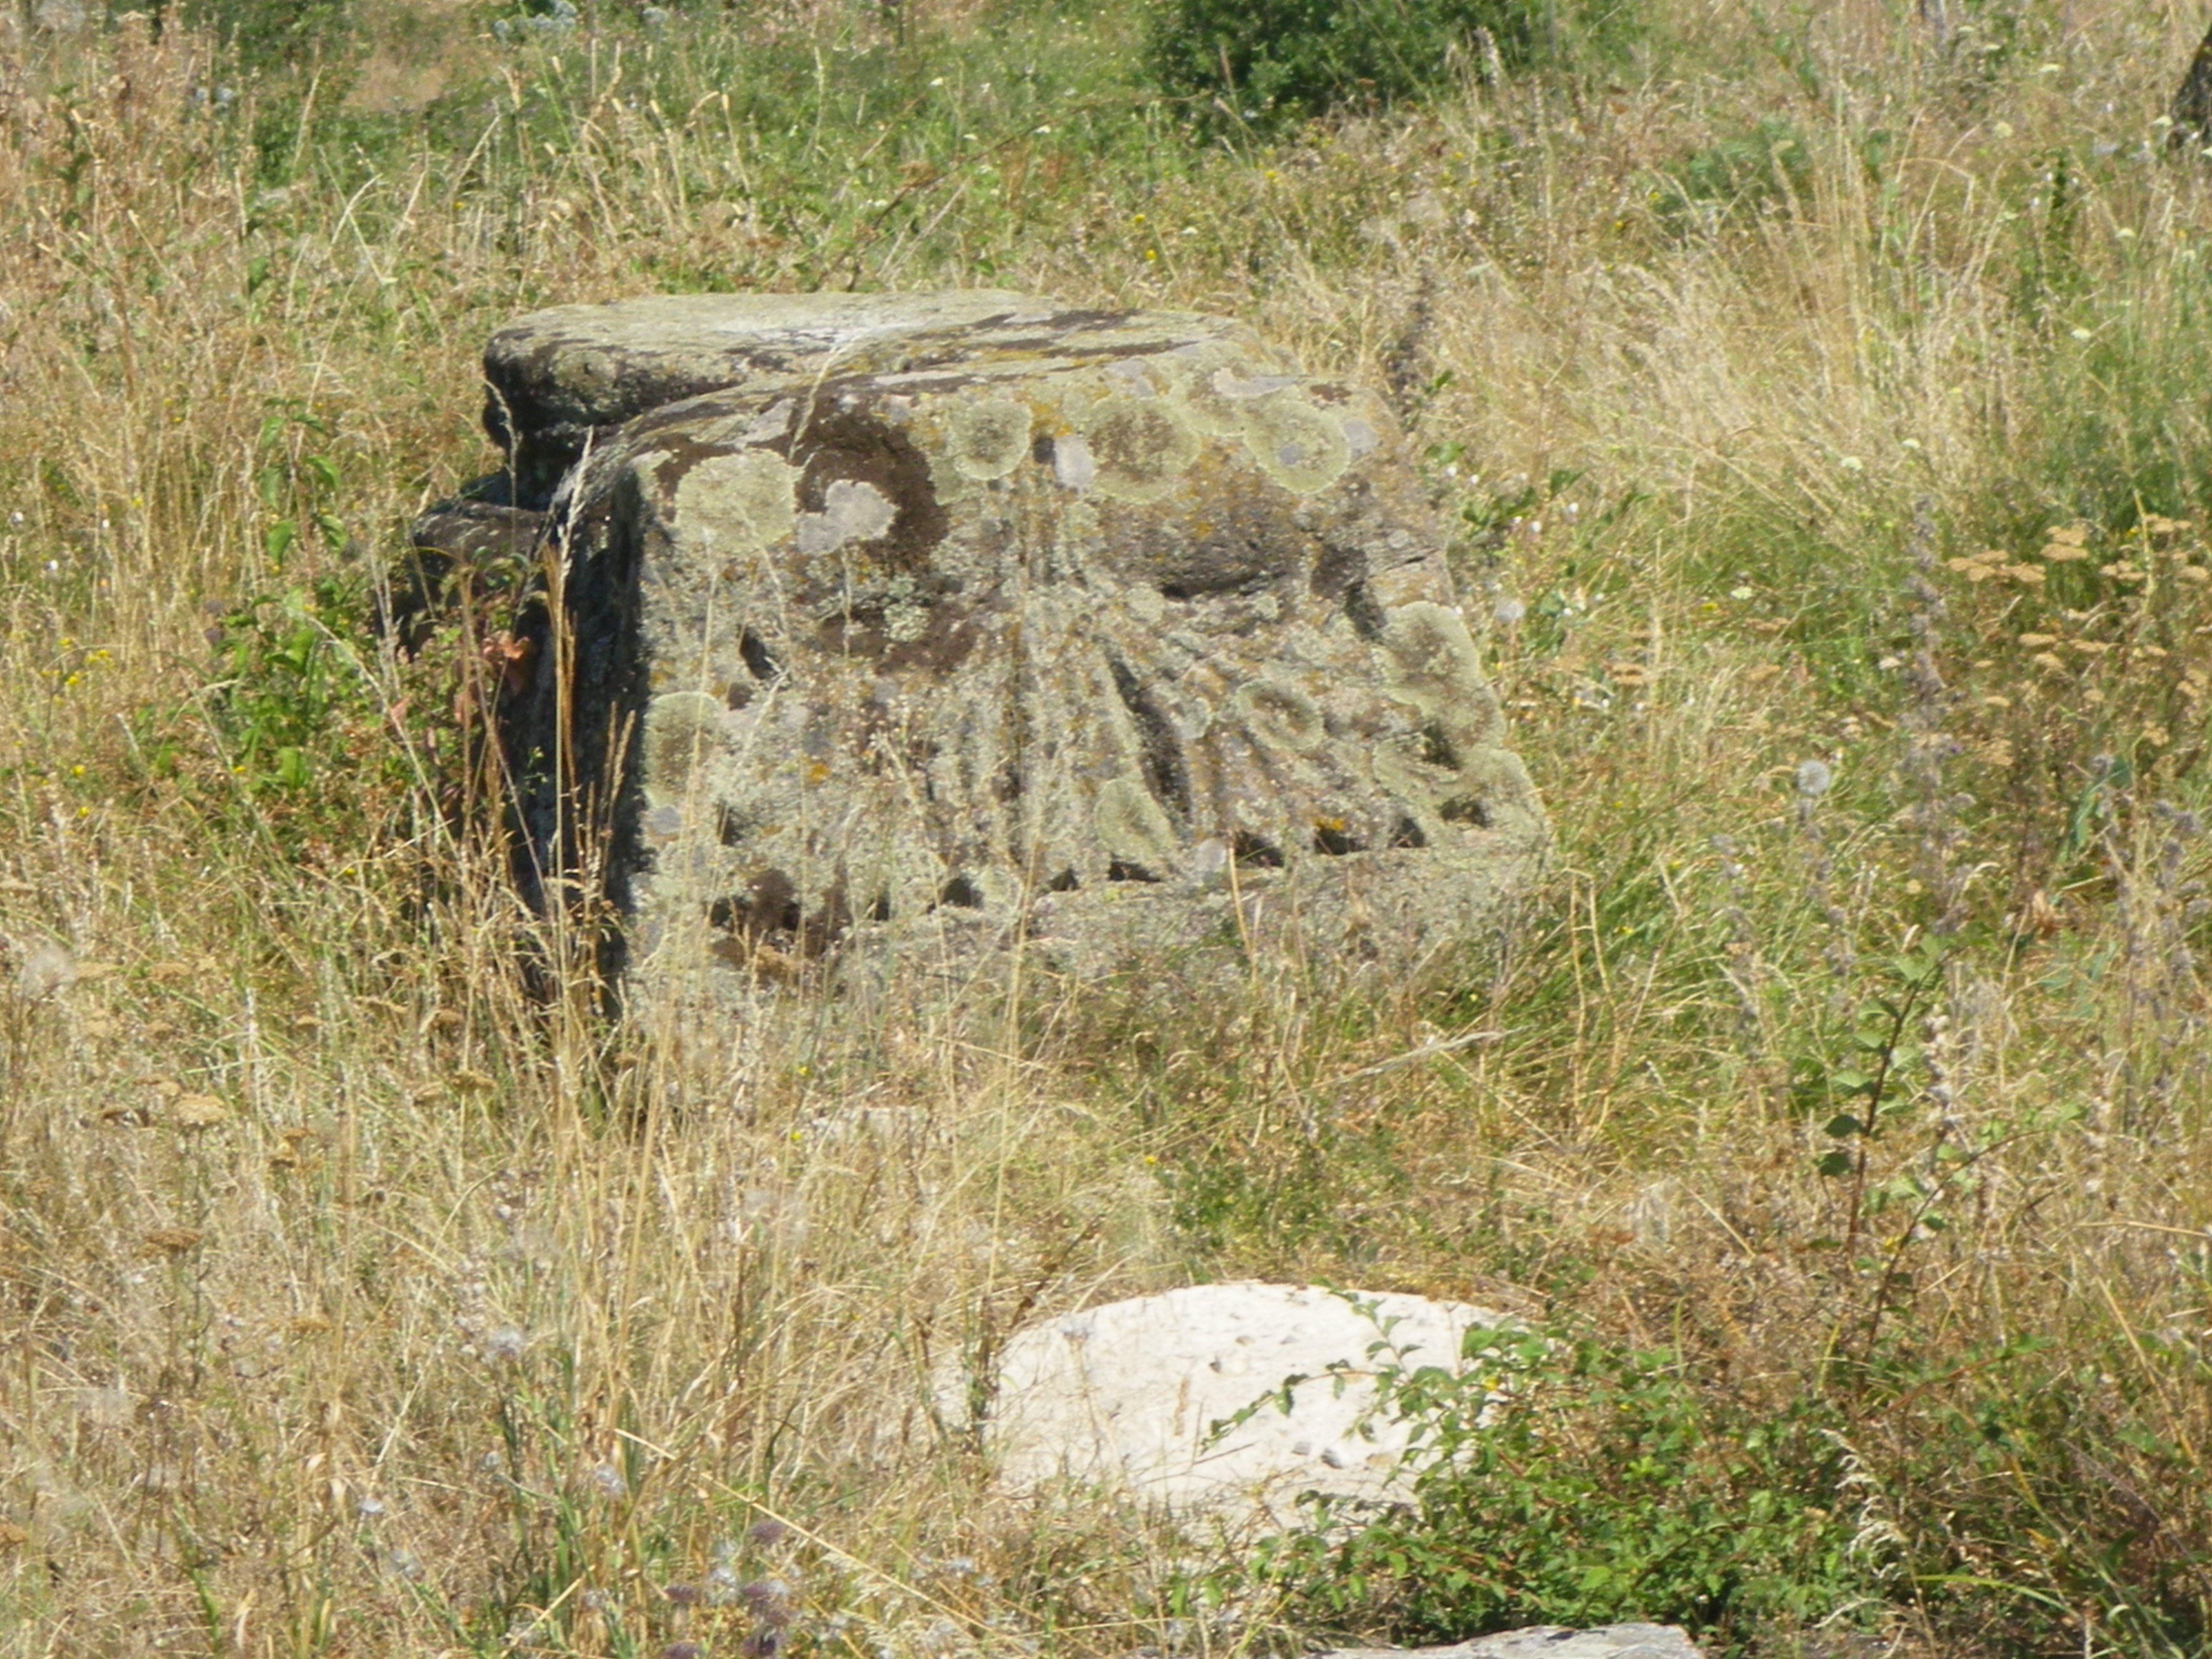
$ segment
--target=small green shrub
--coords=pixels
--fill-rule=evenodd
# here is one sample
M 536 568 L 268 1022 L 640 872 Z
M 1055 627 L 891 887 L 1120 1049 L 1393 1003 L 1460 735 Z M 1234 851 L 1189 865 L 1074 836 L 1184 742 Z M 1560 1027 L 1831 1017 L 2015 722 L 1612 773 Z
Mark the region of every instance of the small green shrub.
M 1802 199 L 1811 191 L 1812 156 L 1802 134 L 1788 120 L 1768 118 L 1742 131 L 1724 136 L 1668 166 L 1651 197 L 1661 220 L 1676 232 L 1712 227 L 1729 216 L 1756 212 L 1781 201 Z
M 352 0 L 185 0 L 163 9 L 189 27 L 209 29 L 218 38 L 237 69 L 250 73 L 285 71 L 315 67 L 325 59 L 340 54 L 351 41 L 354 24 Z
M 1836 1411 L 1810 1394 L 1759 1402 L 1701 1392 L 1676 1354 L 1611 1352 L 1591 1340 L 1527 1330 L 1470 1332 L 1465 1370 L 1384 1371 L 1380 1413 L 1413 1425 L 1415 1455 L 1431 1460 L 1411 1504 L 1358 1516 L 1356 1506 L 1312 1497 L 1314 1526 L 1263 1544 L 1251 1569 L 1256 1580 L 1287 1592 L 1292 1623 L 1432 1642 L 1537 1623 L 1582 1626 L 1649 1620 L 1686 1625 L 1732 1652 L 1753 1632 L 1803 1628 L 1854 1605 L 1877 1604 L 1895 1570 L 1887 1529 L 1869 1510 Z
M 1471 1331 L 1462 1370 L 1392 1368 L 1383 1339 L 1376 1419 L 1407 1425 L 1419 1477 L 1411 1502 L 1385 1505 L 1308 1495 L 1306 1524 L 1262 1543 L 1243 1567 L 1197 1586 L 1192 1603 L 1239 1603 L 1257 1589 L 1273 1593 L 1279 1621 L 1302 1634 L 1437 1643 L 1538 1624 L 1578 1626 L 1649 1620 L 1680 1625 L 1723 1659 L 1790 1653 L 1810 1632 L 1890 1632 L 1913 1619 L 1955 1651 L 2028 1659 L 2077 1650 L 2083 1620 L 2115 1638 L 2108 1652 L 2160 1659 L 2203 1652 L 2212 1597 L 2203 1508 L 2190 1475 L 2197 1430 L 2172 1410 L 2204 1382 L 2203 1343 L 2183 1334 L 2131 1339 L 2150 1375 L 2123 1381 L 2118 1347 L 2068 1357 L 2038 1338 L 2010 1338 L 1973 1351 L 1927 1346 L 1925 1329 L 1898 1326 L 1870 1362 L 1840 1369 L 1827 1386 L 1808 1375 L 1748 1376 L 1686 1352 L 1620 1350 L 1564 1328 Z
M 1336 108 L 1384 105 L 1419 95 L 1443 82 L 1462 64 L 1486 73 L 1490 58 L 1506 69 L 1518 69 L 1556 46 L 1559 7 L 1540 0 L 1173 0 L 1154 15 L 1148 59 L 1155 80 L 1169 94 L 1189 100 L 1201 125 L 1239 122 L 1259 125 L 1323 113 Z

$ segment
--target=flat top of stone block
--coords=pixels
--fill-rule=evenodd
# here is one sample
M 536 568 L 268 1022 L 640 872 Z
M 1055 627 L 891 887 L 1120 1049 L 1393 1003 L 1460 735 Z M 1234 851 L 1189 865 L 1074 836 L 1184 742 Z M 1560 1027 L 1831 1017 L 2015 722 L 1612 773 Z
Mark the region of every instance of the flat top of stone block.
M 1273 356 L 1241 324 L 1192 313 L 1092 311 L 1014 292 L 983 289 L 915 294 L 697 295 L 655 296 L 556 307 L 525 315 L 495 331 L 485 349 L 484 372 L 507 422 L 522 433 L 609 425 L 699 393 L 789 379 L 884 374 L 1026 357 L 1092 361 L 1221 343 L 1234 345 L 1264 368 Z

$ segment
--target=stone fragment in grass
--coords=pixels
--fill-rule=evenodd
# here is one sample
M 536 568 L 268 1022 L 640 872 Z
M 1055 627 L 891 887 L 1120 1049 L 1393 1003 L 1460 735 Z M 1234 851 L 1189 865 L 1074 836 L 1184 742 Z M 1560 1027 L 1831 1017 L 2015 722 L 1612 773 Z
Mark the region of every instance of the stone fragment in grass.
M 537 876 L 564 884 L 585 870 L 625 916 L 611 963 L 626 985 L 701 1008 L 830 962 L 922 962 L 957 974 L 1012 954 L 1083 977 L 1191 958 L 1234 965 L 1254 956 L 1394 981 L 1449 953 L 1530 885 L 1548 832 L 1450 589 L 1440 531 L 1390 410 L 1370 392 L 1308 377 L 1244 326 L 1218 317 L 1083 310 L 1013 294 L 679 297 L 544 311 L 501 329 L 486 352 L 491 428 L 514 459 L 501 499 L 544 520 L 562 577 L 523 629 L 505 724 Z
M 1002 1488 L 1027 1492 L 1054 1480 L 1073 1480 L 1221 1522 L 1235 1531 L 1291 1523 L 1301 1492 L 1376 1500 L 1410 1493 L 1407 1427 L 1375 1411 L 1376 1372 L 1384 1367 L 1457 1369 L 1466 1332 L 1508 1322 L 1504 1316 L 1464 1304 L 1254 1282 L 1194 1286 L 1095 1307 L 1027 1328 L 1007 1340 L 986 1384 L 983 1444 Z M 968 1395 L 947 1381 L 939 1404 L 952 1413 Z M 1218 1433 L 1215 1429 L 1257 1405 L 1242 1421 Z

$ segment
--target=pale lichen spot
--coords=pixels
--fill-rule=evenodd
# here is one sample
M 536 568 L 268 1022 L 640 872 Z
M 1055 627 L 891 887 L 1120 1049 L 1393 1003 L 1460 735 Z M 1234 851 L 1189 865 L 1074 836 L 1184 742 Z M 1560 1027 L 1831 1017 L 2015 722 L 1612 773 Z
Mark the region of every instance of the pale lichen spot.
M 692 465 L 678 482 L 674 493 L 674 518 L 678 537 L 693 545 L 726 554 L 762 550 L 792 533 L 796 520 L 797 470 L 775 453 L 757 449 L 738 453 L 708 456 Z
M 674 804 L 686 793 L 697 768 L 720 748 L 725 739 L 724 706 L 719 699 L 701 692 L 678 691 L 657 696 L 647 707 L 643 730 L 642 779 L 648 800 L 657 806 Z
M 892 643 L 905 644 L 921 639 L 927 633 L 931 619 L 930 607 L 909 578 L 899 578 L 889 584 L 884 594 L 883 635 Z M 879 682 L 874 700 L 885 706 L 896 700 L 897 691 L 896 681 Z
M 1196 459 L 1200 447 L 1199 436 L 1167 405 L 1158 399 L 1115 397 L 1100 403 L 1085 416 L 1085 430 L 1094 465 L 1094 487 L 1102 496 L 1136 503 L 1153 502 L 1165 496 Z
M 797 520 L 797 544 L 800 553 L 815 554 L 832 551 L 852 542 L 873 540 L 887 533 L 898 514 L 896 505 L 873 485 L 860 480 L 839 479 L 827 485 L 821 512 L 802 515 Z
M 1008 399 L 993 398 L 960 406 L 949 416 L 947 454 L 955 470 L 968 478 L 983 482 L 1001 477 L 1013 471 L 1030 454 L 1031 416 L 1028 407 Z
M 782 436 L 789 430 L 796 408 L 795 401 L 787 397 L 778 400 L 769 408 L 750 421 L 740 435 L 740 441 L 750 445 L 767 443 Z
M 1479 650 L 1456 607 L 1417 600 L 1388 611 L 1382 639 L 1387 664 L 1386 684 L 1391 695 L 1419 709 L 1463 748 L 1496 742 L 1499 715 L 1496 700 L 1481 672 Z
M 1392 678 L 1397 684 L 1435 695 L 1483 686 L 1478 650 L 1457 609 L 1428 601 L 1416 601 L 1399 605 L 1386 613 L 1383 639 L 1395 671 Z
M 1243 374 L 1234 366 L 1225 366 L 1213 372 L 1209 382 L 1214 391 L 1231 402 L 1243 402 L 1268 397 L 1297 385 L 1297 376 L 1274 374 Z
M 1351 462 L 1351 451 L 1343 430 L 1336 421 L 1291 394 L 1279 393 L 1251 401 L 1243 406 L 1242 428 L 1248 449 L 1263 472 L 1285 489 L 1297 494 L 1314 494 L 1338 480 Z
M 1292 383 L 1289 377 L 1255 374 L 1242 356 L 1225 361 L 1219 349 L 1200 348 L 1176 354 L 1159 365 L 1170 383 L 1167 394 L 1192 428 L 1206 435 L 1233 437 L 1240 434 L 1245 398 L 1236 394 L 1264 382 L 1271 391 Z
M 1094 828 L 1099 843 L 1112 859 L 1162 873 L 1180 862 L 1180 851 L 1173 828 L 1159 802 L 1140 784 L 1126 777 L 1109 780 L 1100 790 L 1093 809 Z
M 1208 837 L 1200 842 L 1193 848 L 1188 868 L 1192 879 L 1202 886 L 1209 888 L 1218 884 L 1224 878 L 1231 862 L 1231 854 L 1229 844 L 1218 837 Z
M 1097 469 L 1091 447 L 1082 434 L 1070 433 L 1056 438 L 1054 444 L 1053 460 L 1056 481 L 1064 488 L 1081 493 L 1091 489 L 1095 481 Z
M 685 826 L 685 815 L 681 808 L 672 804 L 663 804 L 651 807 L 643 816 L 641 825 L 647 841 L 656 848 L 664 847 L 678 839 L 682 834 Z
M 1254 680 L 1239 688 L 1235 699 L 1248 728 L 1265 744 L 1302 752 L 1311 749 L 1327 735 L 1321 709 L 1300 690 L 1276 681 Z

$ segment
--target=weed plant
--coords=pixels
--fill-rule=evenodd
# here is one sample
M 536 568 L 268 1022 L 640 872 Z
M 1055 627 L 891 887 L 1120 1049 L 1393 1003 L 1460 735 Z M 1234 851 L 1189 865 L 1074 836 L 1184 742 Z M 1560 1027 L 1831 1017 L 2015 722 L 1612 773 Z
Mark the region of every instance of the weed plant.
M 1972 7 L 1940 48 L 1902 5 L 1643 6 L 1634 52 L 1208 145 L 1151 88 L 1136 10 L 956 6 L 520 9 L 359 0 L 319 56 L 252 58 L 178 14 L 71 27 L 70 7 L 7 16 L 0 82 L 0 1654 L 17 1655 L 1241 1653 L 1318 1636 L 1444 1638 L 1517 1620 L 1672 1616 L 1728 1654 L 2181 1657 L 2212 1642 L 2212 1138 L 2204 1056 L 2212 174 L 2169 155 L 2159 119 L 2202 19 L 2108 0 Z M 610 1029 L 577 938 L 514 896 L 481 720 L 505 650 L 495 591 L 411 653 L 368 623 L 411 514 L 487 466 L 472 358 L 492 327 L 530 307 L 648 291 L 985 284 L 1247 316 L 1319 368 L 1392 387 L 1427 454 L 1466 599 L 1559 836 L 1555 872 L 1520 917 L 1425 981 L 1331 1003 L 1274 976 L 1229 1000 L 983 986 L 954 1006 L 767 996 L 740 1033 Z M 1511 1310 L 1547 1340 L 1480 1357 L 1522 1377 L 1493 1435 L 1463 1389 L 1415 1372 L 1388 1395 L 1447 1456 L 1403 1510 L 1329 1521 L 1253 1559 L 1091 1492 L 995 1493 L 960 1386 L 1019 1322 L 1121 1294 L 1248 1273 L 1444 1294 Z

